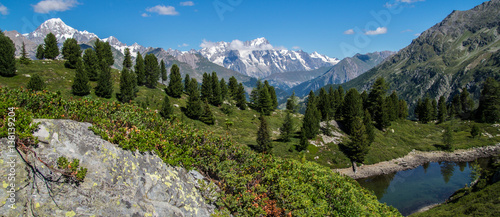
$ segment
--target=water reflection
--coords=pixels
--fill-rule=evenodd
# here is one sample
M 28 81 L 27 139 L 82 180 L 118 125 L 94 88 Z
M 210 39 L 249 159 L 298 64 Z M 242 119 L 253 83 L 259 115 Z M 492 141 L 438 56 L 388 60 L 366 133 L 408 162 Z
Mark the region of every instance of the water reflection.
M 374 192 L 380 202 L 396 207 L 403 215 L 408 215 L 425 206 L 443 202 L 458 189 L 462 188 L 471 181 L 470 178 L 472 163 L 466 163 L 444 162 L 434 163 L 428 163 L 414 169 L 386 175 L 383 175 L 357 180 L 361 186 Z M 478 163 L 482 168 L 486 168 L 489 159 L 479 159 Z

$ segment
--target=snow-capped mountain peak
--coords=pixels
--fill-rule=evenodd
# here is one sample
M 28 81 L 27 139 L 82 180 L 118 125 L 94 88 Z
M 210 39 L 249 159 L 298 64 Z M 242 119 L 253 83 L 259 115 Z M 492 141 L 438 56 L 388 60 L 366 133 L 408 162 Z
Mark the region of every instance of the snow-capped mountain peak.
M 275 73 L 294 71 L 307 71 L 326 66 L 332 66 L 338 63 L 338 59 L 329 57 L 315 52 L 311 54 L 301 51 L 295 51 L 273 46 L 266 38 L 263 37 L 243 42 L 239 40 L 234 40 L 231 42 L 210 42 L 204 40 L 200 47 L 199 53 L 210 61 L 226 68 L 231 69 L 252 77 L 263 78 Z
M 56 36 L 58 43 L 63 43 L 66 39 L 70 38 L 74 38 L 80 42 L 85 42 L 89 41 L 94 38 L 97 38 L 97 35 L 94 34 L 87 31 L 79 31 L 67 25 L 59 18 L 53 18 L 44 22 L 34 31 L 26 35 L 28 39 L 38 44 L 42 43 L 47 34 L 52 33 Z

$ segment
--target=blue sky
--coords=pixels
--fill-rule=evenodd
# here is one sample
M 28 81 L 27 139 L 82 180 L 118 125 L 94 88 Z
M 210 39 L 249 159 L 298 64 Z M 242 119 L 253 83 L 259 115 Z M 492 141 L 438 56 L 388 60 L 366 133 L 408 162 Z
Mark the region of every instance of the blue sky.
M 355 54 L 386 50 L 396 51 L 405 47 L 422 32 L 439 22 L 454 10 L 468 10 L 483 2 L 482 0 L 363 0 L 343 1 L 321 0 L 312 1 L 302 0 L 197 0 L 190 1 L 156 0 L 139 1 L 135 0 L 40 0 L 34 1 L 22 0 L 0 0 L 0 29 L 5 30 L 16 30 L 22 33 L 32 32 L 44 21 L 50 18 L 59 17 L 68 25 L 79 30 L 85 30 L 95 33 L 102 39 L 112 35 L 130 46 L 135 42 L 145 46 L 169 48 L 182 50 L 199 49 L 203 41 L 231 41 L 237 39 L 243 41 L 265 36 L 274 47 L 284 47 L 288 49 L 301 49 L 307 52 L 318 52 L 332 57 L 343 58 Z

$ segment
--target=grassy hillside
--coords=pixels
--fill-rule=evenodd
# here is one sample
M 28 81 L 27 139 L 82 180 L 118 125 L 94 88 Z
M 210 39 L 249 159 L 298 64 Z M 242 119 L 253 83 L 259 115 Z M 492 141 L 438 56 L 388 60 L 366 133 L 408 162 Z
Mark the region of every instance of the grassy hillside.
M 386 132 L 376 130 L 376 137 L 366 158 L 365 164 L 371 164 L 396 158 L 406 155 L 414 149 L 424 151 L 440 150 L 441 135 L 444 128 L 443 124 L 437 125 L 433 123 L 422 124 L 406 120 L 392 123 Z M 179 106 L 174 108 L 175 118 L 180 121 L 200 130 L 208 130 L 219 136 L 228 136 L 239 145 L 247 147 L 253 147 L 257 144 L 256 137 L 259 121 L 259 115 L 256 111 L 248 109 L 243 111 L 233 106 L 231 108 L 231 113 L 225 114 L 222 107 L 209 106 L 216 118 L 215 125 L 206 125 L 200 121 L 192 120 L 183 115 L 181 111 L 186 106 L 187 94 L 178 99 L 170 98 L 170 103 Z M 315 144 L 326 143 L 328 144 L 310 145 L 307 152 L 301 154 L 295 150 L 294 146 L 299 143 L 299 134 L 302 116 L 301 114 L 295 114 L 293 118 L 295 132 L 290 142 L 286 143 L 279 140 L 279 130 L 285 117 L 285 111 L 277 110 L 267 119 L 274 147 L 272 151 L 273 155 L 289 159 L 302 160 L 303 156 L 308 161 L 315 162 L 321 165 L 332 168 L 344 168 L 350 166 L 350 161 L 340 150 L 339 146 L 333 143 L 323 142 L 323 137 L 317 137 Z M 18 74 L 11 78 L 4 78 L 0 80 L 0 86 L 16 88 L 27 84 L 31 75 L 37 72 L 46 82 L 47 90 L 60 91 L 63 98 L 68 99 L 98 99 L 109 102 L 114 101 L 115 97 L 108 99 L 97 98 L 92 90 L 92 95 L 84 97 L 72 96 L 71 91 L 71 81 L 74 77 L 74 70 L 64 68 L 63 61 L 44 61 L 35 61 L 29 66 L 18 65 Z M 464 149 L 472 147 L 492 145 L 500 143 L 499 128 L 486 124 L 480 124 L 481 129 L 493 137 L 483 136 L 477 140 L 470 137 L 470 126 L 474 122 L 454 121 L 455 130 L 454 137 L 454 145 L 456 149 Z M 160 108 L 164 96 L 163 85 L 159 85 L 156 89 L 150 89 L 143 86 L 139 88 L 138 97 L 135 101 L 137 106 L 149 108 L 155 110 Z M 119 70 L 112 70 L 115 93 L 119 90 Z M 232 126 L 227 126 L 226 121 L 233 122 Z M 96 86 L 96 82 L 91 82 L 92 86 Z M 341 134 L 338 129 L 333 129 Z M 342 139 L 346 138 L 345 133 Z
M 48 82 L 48 86 L 56 88 L 57 84 L 50 84 L 50 81 L 59 81 L 58 90 L 65 90 L 58 94 L 51 91 L 33 92 L 17 87 L 25 82 L 27 73 L 62 73 L 67 77 L 71 77 L 72 71 L 48 65 L 47 72 L 20 72 L 17 76 L 10 78 L 2 78 L 0 88 L 0 110 L 5 111 L 15 106 L 17 135 L 23 144 L 31 145 L 37 141 L 30 135 L 37 125 L 30 125 L 32 118 L 65 118 L 93 123 L 92 130 L 103 138 L 127 150 L 143 152 L 154 152 L 166 162 L 174 166 L 179 165 L 188 169 L 193 168 L 197 169 L 216 184 L 220 192 L 216 192 L 216 213 L 221 216 L 226 216 L 230 213 L 234 216 L 286 215 L 299 216 L 401 216 L 395 209 L 379 203 L 374 195 L 362 188 L 353 180 L 333 172 L 329 169 L 310 162 L 301 162 L 253 152 L 247 146 L 236 143 L 229 137 L 216 134 L 196 127 L 198 123 L 181 122 L 182 116 L 173 121 L 166 121 L 155 112 L 149 109 L 144 109 L 132 104 L 122 104 L 96 98 L 92 96 L 79 98 L 67 96 L 67 90 L 58 79 L 50 80 L 48 75 L 44 75 Z M 7 112 L 0 112 L 0 137 L 7 136 Z M 42 65 L 27 66 L 44 68 Z M 248 111 L 248 119 L 252 111 Z M 86 162 L 79 163 L 84 166 Z

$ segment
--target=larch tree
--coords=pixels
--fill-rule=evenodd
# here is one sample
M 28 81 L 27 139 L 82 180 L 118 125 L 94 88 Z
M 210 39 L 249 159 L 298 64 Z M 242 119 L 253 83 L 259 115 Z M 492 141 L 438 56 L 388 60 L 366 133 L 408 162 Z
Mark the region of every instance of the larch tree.
M 68 40 L 67 38 L 63 44 L 62 51 L 63 58 L 67 61 L 64 64 L 66 68 L 68 68 L 75 69 L 78 59 L 81 58 L 81 49 L 76 39 L 72 38 L 68 38 Z
M 174 63 L 171 67 L 170 72 L 170 78 L 169 83 L 167 89 L 168 94 L 172 97 L 176 98 L 180 98 L 183 92 L 182 76 L 181 78 L 181 76 L 179 67 L 175 64 Z
M 4 34 L 0 29 L 0 75 L 4 77 L 11 77 L 15 75 L 16 73 L 16 66 L 15 53 L 16 49 L 14 44 L 10 38 L 4 35 Z
M 57 45 L 57 40 L 54 34 L 50 32 L 51 33 L 47 34 L 44 40 L 44 56 L 45 58 L 55 60 L 59 54 L 59 49 Z
M 85 67 L 81 58 L 77 59 L 76 67 L 76 71 L 74 81 L 72 85 L 72 94 L 79 96 L 85 96 L 89 94 L 90 94 L 90 90 L 89 79 L 86 72 L 85 71 Z

